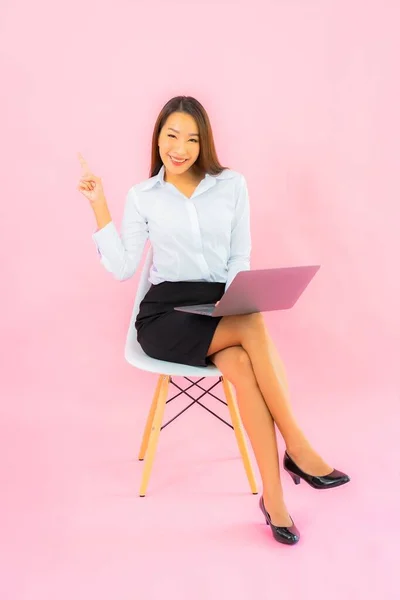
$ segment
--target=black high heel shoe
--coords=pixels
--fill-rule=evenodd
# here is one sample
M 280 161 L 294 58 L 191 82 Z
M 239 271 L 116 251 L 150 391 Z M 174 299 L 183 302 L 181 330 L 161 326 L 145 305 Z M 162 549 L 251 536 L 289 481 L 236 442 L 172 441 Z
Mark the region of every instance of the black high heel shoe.
M 348 475 L 335 469 L 329 474 L 322 476 L 316 476 L 310 475 L 304 472 L 299 468 L 285 451 L 283 464 L 284 468 L 292 478 L 296 485 L 300 484 L 300 479 L 302 479 L 308 483 L 312 487 L 316 489 L 327 489 L 337 487 L 349 482 L 350 478 Z
M 266 524 L 270 526 L 275 540 L 281 543 L 289 545 L 293 545 L 297 543 L 300 538 L 300 534 L 294 523 L 293 523 L 291 527 L 281 527 L 273 525 L 269 514 L 266 510 L 262 496 L 261 495 L 259 503 L 260 508 L 266 520 Z

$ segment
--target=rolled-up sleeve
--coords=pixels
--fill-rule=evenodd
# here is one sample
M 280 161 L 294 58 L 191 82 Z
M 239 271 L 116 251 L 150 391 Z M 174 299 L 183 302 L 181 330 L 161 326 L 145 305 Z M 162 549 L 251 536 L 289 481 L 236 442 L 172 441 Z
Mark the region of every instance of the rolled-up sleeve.
M 235 214 L 233 221 L 231 234 L 230 253 L 228 261 L 228 268 L 227 279 L 225 292 L 238 272 L 250 269 L 251 240 L 250 223 L 250 216 L 249 197 L 247 183 L 245 178 L 242 174 L 237 200 Z
M 137 203 L 137 196 L 133 187 L 128 192 L 126 199 L 121 227 L 121 234 L 120 236 L 113 221 L 109 223 L 104 227 L 93 233 L 92 237 L 96 245 L 100 257 L 101 263 L 106 270 L 113 274 L 116 279 L 120 281 L 126 280 L 134 275 L 140 262 L 149 233 L 148 224 L 144 216 L 140 213 Z

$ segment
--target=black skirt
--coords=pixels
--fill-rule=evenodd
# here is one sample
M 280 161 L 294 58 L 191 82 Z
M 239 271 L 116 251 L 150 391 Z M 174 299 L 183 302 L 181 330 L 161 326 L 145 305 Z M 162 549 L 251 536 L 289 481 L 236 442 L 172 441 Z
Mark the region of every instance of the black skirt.
M 211 282 L 165 282 L 151 286 L 141 303 L 135 324 L 138 342 L 146 354 L 156 359 L 199 367 L 203 367 L 212 364 L 207 355 L 208 350 L 221 317 L 212 317 L 182 312 L 173 310 L 175 306 L 214 303 L 221 299 L 225 289 L 225 283 Z

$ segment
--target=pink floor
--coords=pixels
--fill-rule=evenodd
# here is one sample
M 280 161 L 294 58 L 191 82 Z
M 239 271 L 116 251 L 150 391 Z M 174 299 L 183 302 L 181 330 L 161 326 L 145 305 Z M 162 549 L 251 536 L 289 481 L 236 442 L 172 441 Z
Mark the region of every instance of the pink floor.
M 399 488 L 398 419 L 398 394 L 361 391 L 315 393 L 300 377 L 295 378 L 295 407 L 301 421 L 314 443 L 327 459 L 353 476 L 350 485 L 327 492 L 314 491 L 305 484 L 297 486 L 283 473 L 286 502 L 302 534 L 301 542 L 291 549 L 274 542 L 257 506 L 258 497 L 250 494 L 232 431 L 197 405 L 163 431 L 146 499 L 137 497 L 142 465 L 135 459 L 156 377 L 139 373 L 124 363 L 119 351 L 108 365 L 96 356 L 93 344 L 91 359 L 83 351 L 78 361 L 68 360 L 47 372 L 46 366 L 32 368 L 29 376 L 27 363 L 25 381 L 6 376 L 2 391 L 1 422 L 1 578 L 2 600 L 159 599 L 274 598 L 369 598 L 386 600 L 400 598 L 400 585 L 395 569 L 399 562 Z M 175 406 L 168 405 L 167 417 L 184 404 L 178 400 Z

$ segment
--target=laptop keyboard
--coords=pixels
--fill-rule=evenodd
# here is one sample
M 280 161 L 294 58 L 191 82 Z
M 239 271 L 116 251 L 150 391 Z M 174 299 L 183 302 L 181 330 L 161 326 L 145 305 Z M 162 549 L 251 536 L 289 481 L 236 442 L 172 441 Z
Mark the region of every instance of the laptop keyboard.
M 214 311 L 215 307 L 215 305 L 212 305 L 206 304 L 204 305 L 196 305 L 194 308 L 198 311 L 200 311 L 204 313 L 210 314 Z
M 199 309 L 213 310 L 215 307 L 215 305 L 213 303 L 212 305 L 208 304 L 203 304 L 205 305 L 195 305 L 194 308 Z

